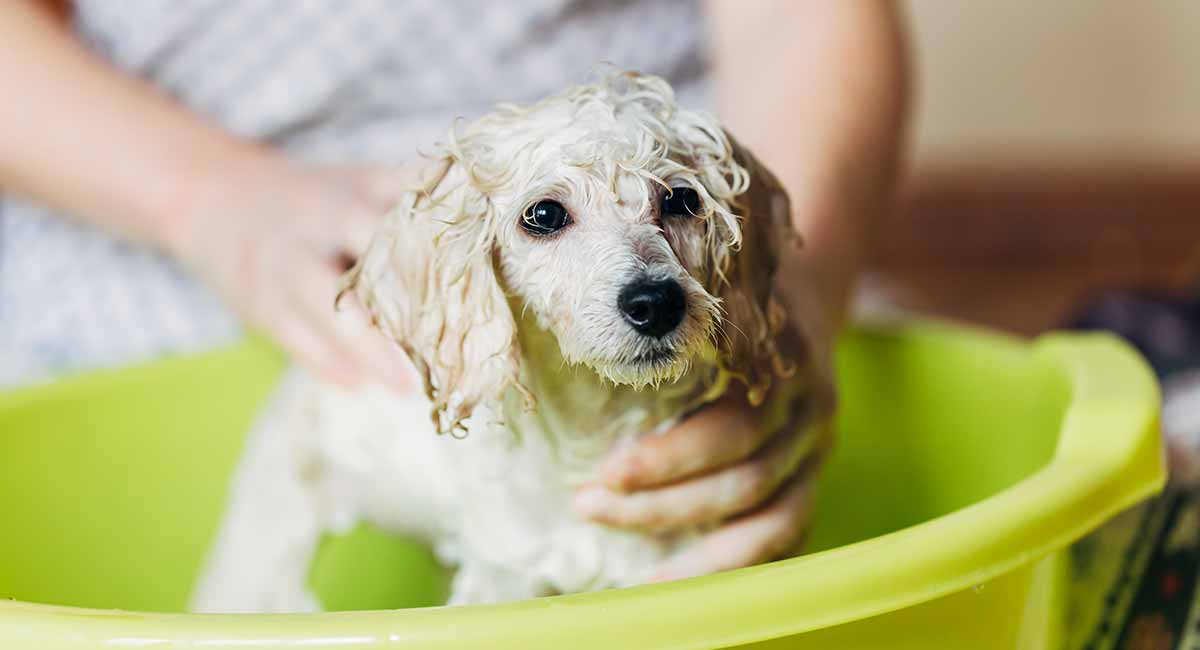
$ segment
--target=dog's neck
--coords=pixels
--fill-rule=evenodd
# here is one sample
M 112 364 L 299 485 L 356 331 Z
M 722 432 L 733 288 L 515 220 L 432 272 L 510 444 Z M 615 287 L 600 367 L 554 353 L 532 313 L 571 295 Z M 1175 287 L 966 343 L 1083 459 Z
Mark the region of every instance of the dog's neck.
M 518 325 L 523 360 L 522 379 L 537 399 L 534 411 L 524 410 L 520 399 L 507 399 L 503 408 L 504 421 L 522 444 L 546 444 L 569 482 L 590 480 L 597 465 L 616 444 L 668 427 L 684 415 L 720 394 L 721 389 L 703 378 L 712 376 L 712 368 L 697 359 L 686 374 L 677 381 L 640 389 L 614 384 L 587 367 L 569 364 L 563 357 L 554 335 L 539 327 L 532 316 L 522 316 Z

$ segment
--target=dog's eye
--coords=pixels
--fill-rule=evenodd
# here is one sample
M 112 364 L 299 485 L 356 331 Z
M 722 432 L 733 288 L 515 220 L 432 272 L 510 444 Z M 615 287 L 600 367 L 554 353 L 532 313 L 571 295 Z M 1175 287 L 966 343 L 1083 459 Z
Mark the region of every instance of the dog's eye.
M 570 223 L 570 217 L 566 209 L 561 203 L 550 200 L 542 200 L 534 204 L 527 209 L 521 223 L 522 227 L 528 232 L 535 235 L 547 235 L 559 230 Z
M 701 201 L 697 191 L 689 187 L 676 187 L 663 196 L 661 215 L 690 216 L 699 216 L 702 212 Z

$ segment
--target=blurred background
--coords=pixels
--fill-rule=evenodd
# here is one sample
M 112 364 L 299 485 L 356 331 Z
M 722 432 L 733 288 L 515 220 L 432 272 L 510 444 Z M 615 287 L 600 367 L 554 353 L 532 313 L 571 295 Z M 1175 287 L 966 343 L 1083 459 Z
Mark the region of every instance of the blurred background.
M 1006 2 L 905 2 L 915 71 L 911 166 L 897 211 L 886 220 L 865 286 L 867 310 L 916 310 L 976 322 L 1028 336 L 1064 326 L 1114 330 L 1139 347 L 1162 379 L 1165 403 L 1163 425 L 1172 452 L 1173 485 L 1184 488 L 1116 521 L 1074 548 L 1075 567 L 1092 566 L 1092 576 L 1104 575 L 1098 556 L 1121 557 L 1140 539 L 1159 540 L 1150 561 L 1131 572 L 1130 586 L 1077 576 L 1072 597 L 1078 611 L 1120 601 L 1125 590 L 1137 594 L 1132 607 L 1107 605 L 1091 625 L 1076 619 L 1079 647 L 1169 650 L 1195 643 L 1196 598 L 1192 596 L 1200 553 L 1195 534 L 1200 502 L 1195 461 L 1200 458 L 1200 78 L 1200 3 L 1163 0 L 1133 3 L 1116 0 L 1010 0 Z M 1175 519 L 1148 525 L 1137 518 L 1158 508 L 1170 508 Z M 1190 585 L 1175 595 L 1165 586 L 1184 579 Z M 1192 539 L 1175 547 L 1161 539 Z
M 1103 290 L 1125 290 L 1191 303 L 1200 295 L 1200 73 L 1200 3 L 1177 0 L 1150 0 L 1134 3 L 1117 0 L 1011 0 L 1004 2 L 920 2 L 903 0 L 913 58 L 915 108 L 911 133 L 912 162 L 897 211 L 885 221 L 865 282 L 864 312 L 914 310 L 981 323 L 1026 335 L 1071 323 Z M 51 0 L 66 17 L 67 1 Z
M 986 3 L 905 2 L 916 72 L 912 167 L 899 210 L 886 224 L 868 282 L 874 299 L 1030 334 L 1067 323 L 1103 289 L 1121 288 L 1186 299 L 1200 290 L 1200 55 L 1200 3 L 1163 0 L 1135 3 L 1118 0 L 1016 0 Z
M 904 2 L 914 63 L 914 119 L 910 134 L 912 161 L 897 209 L 882 222 L 864 293 L 866 309 L 919 311 L 1030 335 L 1059 327 L 1084 326 L 1112 329 L 1130 338 L 1145 352 L 1164 381 L 1169 409 L 1163 414 L 1167 430 L 1200 460 L 1200 71 L 1200 2 L 1181 0 L 1008 0 L 991 2 Z M 1101 580 L 1082 585 L 1087 594 L 1100 600 L 1111 589 L 1154 589 L 1160 578 L 1184 576 L 1196 583 L 1200 568 L 1200 464 L 1196 464 L 1190 491 L 1151 506 L 1190 513 L 1191 544 L 1156 553 L 1145 571 L 1152 579 L 1111 586 Z M 1160 539 L 1156 531 L 1176 529 L 1164 514 L 1153 531 L 1131 518 L 1092 544 L 1122 558 L 1131 539 Z M 1123 612 L 1105 610 L 1108 619 L 1117 631 Z M 107 447 L 94 452 L 97 457 L 124 456 Z M 196 435 L 200 448 L 208 449 L 208 440 Z M 65 20 L 68 2 L 57 2 Z

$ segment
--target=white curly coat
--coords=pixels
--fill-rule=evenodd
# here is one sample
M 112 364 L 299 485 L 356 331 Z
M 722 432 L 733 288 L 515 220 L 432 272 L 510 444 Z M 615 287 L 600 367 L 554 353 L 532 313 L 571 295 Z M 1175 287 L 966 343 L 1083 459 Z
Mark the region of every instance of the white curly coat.
M 378 387 L 347 393 L 293 370 L 256 424 L 234 482 L 231 502 L 192 605 L 198 611 L 293 611 L 319 608 L 304 584 L 315 544 L 324 530 L 343 530 L 362 520 L 425 541 L 456 571 L 450 603 L 494 602 L 636 584 L 691 535 L 616 530 L 579 519 L 568 506 L 574 487 L 592 479 L 599 462 L 616 444 L 665 427 L 724 392 L 734 379 L 746 385 L 752 402 L 761 402 L 773 379 L 792 376 L 805 346 L 782 341 L 783 313 L 770 288 L 780 253 L 794 242 L 786 196 L 768 172 L 732 141 L 712 117 L 677 106 L 668 84 L 656 77 L 621 72 L 526 107 L 504 106 L 451 135 L 346 277 L 345 289 L 365 305 L 380 330 L 404 347 L 422 379 L 425 394 L 401 399 Z M 617 312 L 617 294 L 635 278 L 674 279 L 685 290 L 687 311 L 677 329 L 660 338 L 639 334 Z M 562 203 L 572 223 L 551 236 L 532 236 L 520 226 L 531 204 L 548 199 Z M 660 215 L 664 192 L 689 187 L 701 197 L 701 215 Z M 775 412 L 777 424 L 793 415 Z

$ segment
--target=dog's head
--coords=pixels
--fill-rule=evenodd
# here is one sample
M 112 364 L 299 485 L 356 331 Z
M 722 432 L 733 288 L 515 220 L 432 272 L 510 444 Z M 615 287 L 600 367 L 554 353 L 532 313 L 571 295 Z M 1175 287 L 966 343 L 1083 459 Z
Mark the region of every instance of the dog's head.
M 780 251 L 793 243 L 787 198 L 773 177 L 730 139 L 712 117 L 676 106 L 670 86 L 657 77 L 625 73 L 570 90 L 528 107 L 506 105 L 451 135 L 441 154 L 425 171 L 421 186 L 408 194 L 346 279 L 346 290 L 354 291 L 383 331 L 403 346 L 423 375 L 439 431 L 458 429 L 475 405 L 512 387 L 529 397 L 520 382 L 516 310 L 530 314 L 539 326 L 555 336 L 563 357 L 617 383 L 642 386 L 678 379 L 697 358 L 708 359 L 713 382 L 733 375 L 748 385 L 752 401 L 761 398 L 773 376 L 790 372 L 773 341 L 783 322 L 782 311 L 772 299 L 771 284 Z

